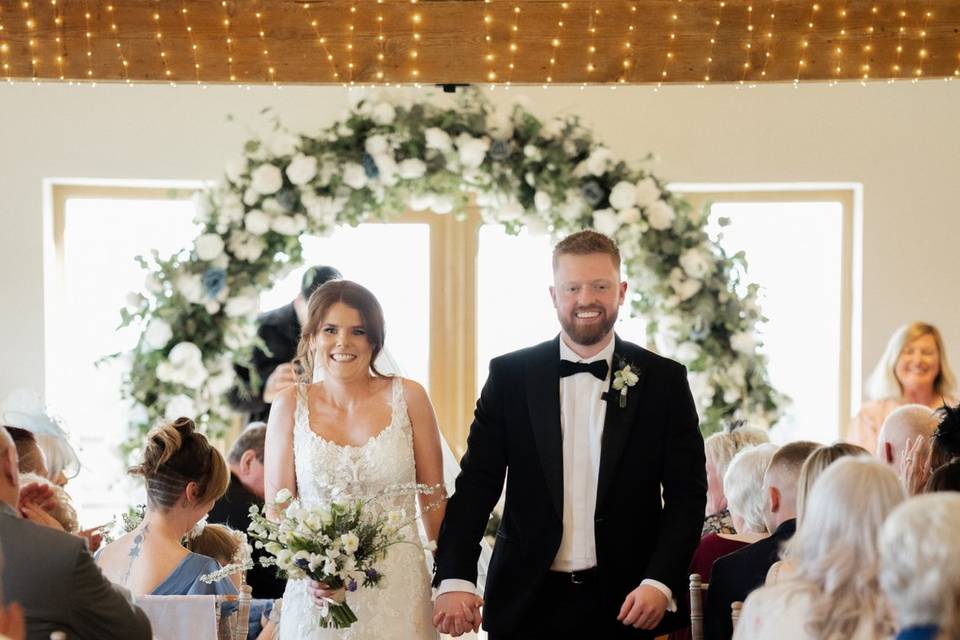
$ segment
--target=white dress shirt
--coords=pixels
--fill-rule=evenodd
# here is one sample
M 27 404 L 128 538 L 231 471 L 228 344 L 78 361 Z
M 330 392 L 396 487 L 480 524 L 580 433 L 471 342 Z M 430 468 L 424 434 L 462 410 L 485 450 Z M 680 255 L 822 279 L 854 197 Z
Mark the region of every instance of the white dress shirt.
M 597 564 L 594 522 L 603 430 L 607 404 L 601 397 L 610 387 L 615 340 L 611 334 L 608 344 L 596 355 L 585 359 L 576 354 L 560 336 L 560 359 L 588 363 L 605 359 L 608 365 L 606 379 L 600 380 L 587 371 L 560 378 L 561 425 L 563 462 L 563 493 L 562 536 L 559 548 L 550 569 L 555 571 L 570 572 L 592 568 Z M 444 579 L 437 590 L 437 595 L 451 591 L 476 592 L 473 583 L 459 579 Z M 657 580 L 645 579 L 640 583 L 655 587 L 666 595 L 670 612 L 677 610 L 671 590 Z

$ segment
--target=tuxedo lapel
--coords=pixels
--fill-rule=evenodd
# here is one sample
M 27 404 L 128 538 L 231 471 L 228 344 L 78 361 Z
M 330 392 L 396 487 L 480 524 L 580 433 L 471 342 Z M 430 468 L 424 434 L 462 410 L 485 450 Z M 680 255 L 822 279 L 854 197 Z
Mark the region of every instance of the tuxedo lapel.
M 558 515 L 563 516 L 563 463 L 559 384 L 559 338 L 544 344 L 526 364 L 525 379 L 531 425 L 547 487 Z
M 645 376 L 642 369 L 638 371 L 639 381 L 628 390 L 625 407 L 620 407 L 619 400 L 620 392 L 610 388 L 606 394 L 607 402 L 601 445 L 600 465 L 598 476 L 596 507 L 599 510 L 607 493 L 611 486 L 628 438 L 635 423 L 635 419 L 640 403 L 640 395 L 645 382 Z M 636 370 L 640 364 L 634 354 L 625 352 L 625 346 L 618 336 L 615 336 L 615 346 L 610 377 L 612 383 L 616 371 L 622 366 L 620 359 L 631 365 Z

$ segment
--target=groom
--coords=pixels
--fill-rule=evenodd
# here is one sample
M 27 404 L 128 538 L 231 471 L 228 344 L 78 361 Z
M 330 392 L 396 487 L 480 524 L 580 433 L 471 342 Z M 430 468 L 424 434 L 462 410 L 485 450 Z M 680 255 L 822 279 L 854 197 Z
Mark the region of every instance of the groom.
M 619 338 L 612 331 L 628 285 L 620 280 L 620 255 L 616 244 L 604 235 L 586 229 L 557 243 L 553 256 L 554 285 L 550 290 L 562 329 L 559 338 L 491 360 L 488 379 L 478 400 L 456 489 L 447 506 L 436 553 L 434 625 L 455 636 L 479 626 L 481 619 L 475 588 L 479 541 L 508 474 L 504 511 L 485 587 L 483 625 L 492 640 L 543 638 L 652 638 L 665 615 L 685 594 L 689 562 L 700 537 L 706 496 L 703 442 L 684 367 Z M 627 365 L 638 375 L 619 391 L 610 384 Z

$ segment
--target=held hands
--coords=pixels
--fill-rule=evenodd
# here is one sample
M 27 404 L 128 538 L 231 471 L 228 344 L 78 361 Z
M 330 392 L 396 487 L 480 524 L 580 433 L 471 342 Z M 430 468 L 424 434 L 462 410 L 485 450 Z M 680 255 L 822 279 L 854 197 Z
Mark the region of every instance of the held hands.
M 635 628 L 649 630 L 655 628 L 664 616 L 668 604 L 668 600 L 665 594 L 655 587 L 648 585 L 640 585 L 627 595 L 619 613 L 617 620 L 622 622 L 626 626 L 631 626 Z
M 469 631 L 478 632 L 482 621 L 482 617 L 480 609 L 483 603 L 482 599 L 474 594 L 462 591 L 451 591 L 437 596 L 434 606 L 433 617 L 433 623 L 439 632 L 457 637 Z
M 46 484 L 34 483 L 29 483 L 20 488 L 18 508 L 22 511 L 24 505 L 29 504 L 38 507 L 44 511 L 48 511 L 56 507 L 56 501 L 52 488 Z
M 323 604 L 335 599 L 337 595 L 343 591 L 343 589 L 331 589 L 325 584 L 317 581 L 309 580 L 307 583 L 307 590 L 316 606 L 322 606 Z
M 26 629 L 23 609 L 18 603 L 14 602 L 7 606 L 0 604 L 0 634 L 12 640 L 25 640 L 26 636 Z
M 915 495 L 922 493 L 930 474 L 929 461 L 931 451 L 930 440 L 921 435 L 912 440 L 908 439 L 905 445 L 899 468 L 899 475 L 909 495 Z
M 282 363 L 270 375 L 266 381 L 262 396 L 265 403 L 272 403 L 278 394 L 286 388 L 296 383 L 295 369 L 293 363 Z

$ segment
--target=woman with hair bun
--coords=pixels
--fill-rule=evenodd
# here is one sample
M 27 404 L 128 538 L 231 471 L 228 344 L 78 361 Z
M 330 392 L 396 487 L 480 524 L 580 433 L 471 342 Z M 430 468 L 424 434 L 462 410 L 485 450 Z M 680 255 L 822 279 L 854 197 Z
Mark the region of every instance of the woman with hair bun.
M 156 427 L 149 432 L 142 462 L 129 470 L 129 474 L 144 477 L 147 494 L 147 508 L 142 521 L 135 529 L 103 548 L 97 555 L 97 562 L 108 579 L 127 588 L 135 595 L 193 595 L 234 594 L 238 591 L 228 579 L 206 584 L 199 578 L 222 568 L 215 559 L 189 551 L 181 541 L 207 514 L 215 501 L 225 493 L 229 480 L 229 471 L 223 457 L 196 428 L 192 420 L 181 417 L 173 422 Z

